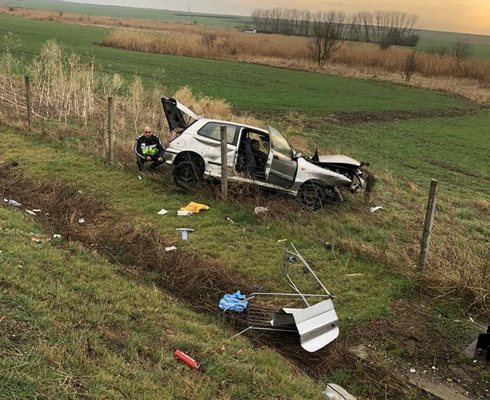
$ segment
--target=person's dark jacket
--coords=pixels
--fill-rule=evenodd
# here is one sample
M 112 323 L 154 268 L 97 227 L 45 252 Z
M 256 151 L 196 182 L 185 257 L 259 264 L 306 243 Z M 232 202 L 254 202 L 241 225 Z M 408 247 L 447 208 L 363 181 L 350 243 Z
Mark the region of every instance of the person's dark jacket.
M 140 158 L 145 159 L 149 156 L 153 158 L 163 158 L 165 150 L 158 136 L 152 134 L 148 138 L 143 135 L 140 135 L 136 142 L 135 149 L 136 154 Z

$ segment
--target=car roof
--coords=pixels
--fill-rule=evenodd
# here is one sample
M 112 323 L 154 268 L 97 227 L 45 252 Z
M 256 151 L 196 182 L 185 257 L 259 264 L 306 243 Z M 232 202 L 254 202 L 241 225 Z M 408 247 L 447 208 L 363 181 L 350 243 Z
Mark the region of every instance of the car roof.
M 198 120 L 200 124 L 204 125 L 209 122 L 219 123 L 231 125 L 235 125 L 246 128 L 261 131 L 265 133 L 268 133 L 267 129 L 257 127 L 232 121 L 228 121 L 213 119 L 200 118 L 199 120 Z

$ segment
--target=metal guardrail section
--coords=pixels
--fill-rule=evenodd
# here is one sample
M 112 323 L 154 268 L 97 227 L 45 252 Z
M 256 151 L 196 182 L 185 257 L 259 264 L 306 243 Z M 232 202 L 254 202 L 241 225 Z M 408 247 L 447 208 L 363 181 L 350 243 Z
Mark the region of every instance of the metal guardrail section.
M 314 352 L 326 346 L 339 336 L 338 319 L 332 299 L 335 298 L 329 292 L 292 243 L 291 250 L 286 250 L 284 266 L 287 279 L 295 293 L 253 293 L 243 302 L 248 301 L 249 305 L 244 318 L 248 327 L 233 337 L 235 337 L 249 330 L 256 330 L 275 331 L 285 333 L 293 333 L 299 335 L 302 348 L 309 352 Z M 290 265 L 298 261 L 301 263 L 304 272 L 311 275 L 325 294 L 306 294 L 301 292 L 290 273 Z

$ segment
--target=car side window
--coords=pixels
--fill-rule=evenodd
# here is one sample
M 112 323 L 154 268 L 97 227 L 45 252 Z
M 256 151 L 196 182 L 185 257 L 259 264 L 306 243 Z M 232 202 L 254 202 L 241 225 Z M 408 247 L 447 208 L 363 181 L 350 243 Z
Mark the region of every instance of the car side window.
M 236 145 L 237 143 L 239 129 L 240 127 L 236 125 L 224 124 L 226 123 L 209 122 L 199 129 L 198 134 L 209 138 L 217 140 L 221 140 L 221 126 L 225 126 L 227 134 L 227 143 L 229 144 Z

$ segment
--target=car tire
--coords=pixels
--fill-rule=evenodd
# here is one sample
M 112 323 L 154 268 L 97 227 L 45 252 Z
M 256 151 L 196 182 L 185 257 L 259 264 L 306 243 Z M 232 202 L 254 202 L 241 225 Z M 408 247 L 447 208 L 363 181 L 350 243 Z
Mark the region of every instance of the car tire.
M 300 203 L 306 208 L 313 211 L 316 211 L 322 208 L 326 199 L 326 191 L 324 187 L 318 184 L 314 183 L 305 183 L 299 189 L 297 197 Z
M 193 191 L 199 186 L 202 181 L 203 177 L 203 171 L 198 164 L 191 160 L 187 161 L 181 161 L 173 167 L 173 179 L 176 185 L 182 188 L 187 191 Z

